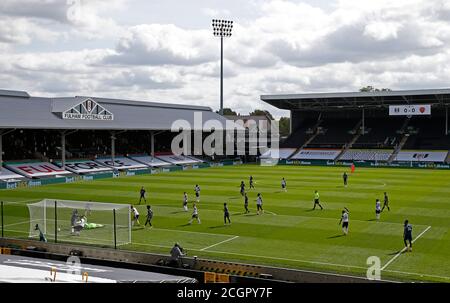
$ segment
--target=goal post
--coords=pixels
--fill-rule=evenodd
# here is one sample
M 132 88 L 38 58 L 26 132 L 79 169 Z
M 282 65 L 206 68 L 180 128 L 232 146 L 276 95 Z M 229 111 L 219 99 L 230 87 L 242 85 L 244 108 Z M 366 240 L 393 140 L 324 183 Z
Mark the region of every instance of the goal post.
M 29 228 L 29 238 L 31 238 L 39 240 L 39 232 L 36 228 L 37 225 L 48 241 L 69 242 L 107 246 L 117 246 L 131 243 L 131 227 L 130 204 L 124 204 L 106 203 L 87 201 L 78 201 L 51 199 L 45 199 L 35 203 L 27 204 L 29 212 L 30 225 Z

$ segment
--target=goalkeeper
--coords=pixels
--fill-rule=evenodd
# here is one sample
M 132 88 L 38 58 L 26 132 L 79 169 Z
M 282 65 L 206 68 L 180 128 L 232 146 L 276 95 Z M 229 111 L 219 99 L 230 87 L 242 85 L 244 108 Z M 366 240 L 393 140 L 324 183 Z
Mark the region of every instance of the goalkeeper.
M 105 225 L 93 223 L 88 223 L 87 220 L 86 216 L 82 216 L 80 220 L 81 221 L 76 222 L 76 224 L 74 227 L 77 236 L 78 235 L 79 235 L 81 230 L 85 229 L 87 230 L 91 229 L 100 228 L 104 226 Z

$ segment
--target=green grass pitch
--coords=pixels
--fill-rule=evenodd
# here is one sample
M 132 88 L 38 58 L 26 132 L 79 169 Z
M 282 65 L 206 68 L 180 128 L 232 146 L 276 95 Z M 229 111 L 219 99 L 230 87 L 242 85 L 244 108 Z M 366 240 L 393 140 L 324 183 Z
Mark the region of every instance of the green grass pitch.
M 147 188 L 147 200 L 154 210 L 153 229 L 134 227 L 132 233 L 132 243 L 119 248 L 168 254 L 174 242 L 178 242 L 193 256 L 249 263 L 365 276 L 368 267 L 367 258 L 374 255 L 381 259 L 382 279 L 395 279 L 450 282 L 450 171 L 382 168 L 357 168 L 355 174 L 349 174 L 349 186 L 344 188 L 341 175 L 348 168 L 330 167 L 308 167 L 288 166 L 266 167 L 254 165 L 242 165 L 210 168 L 121 178 L 0 191 L 0 200 L 17 202 L 44 199 L 42 198 L 138 204 L 140 186 Z M 26 237 L 29 227 L 27 220 L 27 208 L 18 206 L 5 216 L 5 235 Z M 397 253 L 403 249 L 403 222 L 407 218 L 413 226 L 414 244 L 412 253 Z M 198 205 L 201 224 L 188 225 L 191 214 L 195 183 L 201 186 L 201 200 Z M 375 198 L 382 200 L 384 190 L 389 194 L 391 211 L 384 210 L 379 221 L 375 221 Z M 350 234 L 343 237 L 341 228 L 338 224 L 343 206 L 350 210 Z M 244 214 L 243 199 L 238 191 L 241 179 L 245 181 L 249 198 L 250 214 Z M 228 202 L 232 223 L 229 227 L 223 225 L 223 202 Z M 314 190 L 318 189 L 324 210 L 312 211 Z M 259 191 L 263 197 L 265 214 L 256 216 L 256 195 Z M 189 195 L 189 213 L 182 210 L 182 197 L 185 190 Z M 143 202 L 138 208 L 141 215 L 141 224 L 145 223 L 145 206 Z M 254 178 L 256 189 L 248 190 L 248 179 L 251 174 Z M 286 178 L 288 192 L 281 192 L 281 178 Z

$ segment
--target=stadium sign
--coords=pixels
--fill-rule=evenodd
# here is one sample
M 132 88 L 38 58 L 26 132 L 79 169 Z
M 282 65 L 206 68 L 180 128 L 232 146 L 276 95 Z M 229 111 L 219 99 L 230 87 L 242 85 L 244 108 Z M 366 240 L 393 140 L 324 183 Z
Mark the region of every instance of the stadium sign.
M 431 105 L 427 104 L 429 105 L 390 105 L 389 108 L 389 115 L 392 116 L 402 116 L 423 115 L 431 115 Z
M 90 99 L 87 99 L 68 110 L 67 110 L 62 113 L 62 118 L 70 120 L 85 120 L 106 121 L 110 121 L 114 120 L 114 116 L 112 113 L 96 102 Z

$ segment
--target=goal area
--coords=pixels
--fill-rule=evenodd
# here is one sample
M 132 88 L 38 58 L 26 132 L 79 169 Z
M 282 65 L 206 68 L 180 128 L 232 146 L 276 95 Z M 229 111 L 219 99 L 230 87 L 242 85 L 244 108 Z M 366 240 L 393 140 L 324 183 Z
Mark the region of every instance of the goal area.
M 122 245 L 131 243 L 131 227 L 130 204 L 103 203 L 88 201 L 76 201 L 48 199 L 44 199 L 36 203 L 27 204 L 29 212 L 30 224 L 28 237 L 39 240 L 41 230 L 48 242 L 72 242 L 108 246 Z

